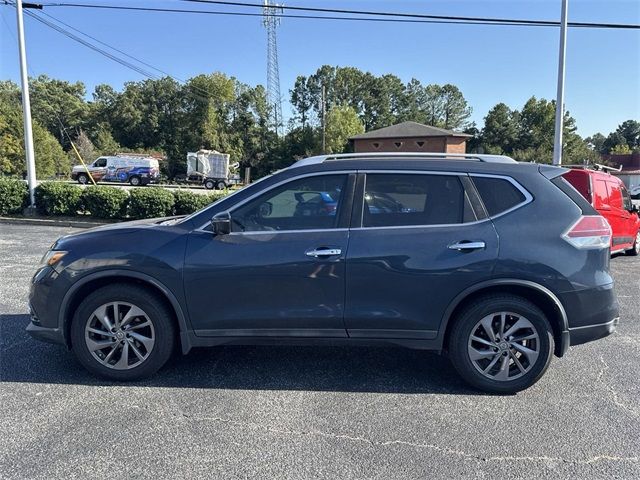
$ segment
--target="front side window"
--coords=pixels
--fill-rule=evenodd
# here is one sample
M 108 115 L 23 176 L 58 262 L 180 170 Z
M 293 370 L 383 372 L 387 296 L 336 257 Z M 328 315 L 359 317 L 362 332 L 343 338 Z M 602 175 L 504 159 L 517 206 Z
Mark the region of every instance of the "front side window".
M 94 166 L 97 167 L 106 167 L 107 163 L 107 159 L 105 158 L 100 158 L 95 162 Z
M 632 201 L 629 193 L 626 188 L 626 187 L 622 186 L 621 188 L 623 203 L 623 208 L 628 211 L 631 211 L 633 207 Z
M 327 229 L 336 228 L 346 185 L 347 175 L 338 174 L 307 177 L 289 182 L 273 189 L 231 212 L 232 231 L 240 232 L 294 230 Z
M 459 224 L 476 220 L 471 205 L 458 176 L 417 174 L 367 174 L 363 208 L 363 227 Z

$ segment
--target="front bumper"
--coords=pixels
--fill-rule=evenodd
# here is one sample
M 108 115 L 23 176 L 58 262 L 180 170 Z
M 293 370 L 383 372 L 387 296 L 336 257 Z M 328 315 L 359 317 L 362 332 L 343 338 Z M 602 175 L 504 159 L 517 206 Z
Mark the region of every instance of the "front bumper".
M 65 345 L 65 341 L 63 333 L 60 328 L 53 328 L 43 327 L 32 322 L 27 326 L 26 330 L 32 337 L 38 340 L 50 343 Z

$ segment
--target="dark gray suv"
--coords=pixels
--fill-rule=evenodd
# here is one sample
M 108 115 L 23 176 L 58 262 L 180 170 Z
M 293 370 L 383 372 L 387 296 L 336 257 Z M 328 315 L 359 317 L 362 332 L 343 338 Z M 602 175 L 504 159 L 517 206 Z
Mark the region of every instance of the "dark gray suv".
M 46 255 L 32 282 L 30 298 L 32 321 L 27 330 L 36 338 L 67 345 L 89 371 L 118 380 L 139 379 L 159 370 L 179 344 L 185 355 L 192 347 L 234 344 L 395 345 L 446 352 L 462 377 L 473 386 L 487 391 L 507 393 L 528 388 L 544 374 L 553 355 L 562 356 L 568 347 L 604 337 L 616 329 L 618 310 L 609 269 L 610 226 L 563 178 L 564 169 L 536 164 L 521 164 L 502 156 L 384 153 L 312 157 L 265 178 L 190 216 L 121 223 L 59 238 Z

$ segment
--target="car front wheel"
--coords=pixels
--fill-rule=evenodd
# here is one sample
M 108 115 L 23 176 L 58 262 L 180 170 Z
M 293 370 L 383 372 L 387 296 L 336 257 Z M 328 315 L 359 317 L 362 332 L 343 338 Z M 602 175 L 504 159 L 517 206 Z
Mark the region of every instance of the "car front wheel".
M 171 355 L 175 339 L 174 326 L 171 313 L 160 299 L 151 292 L 138 286 L 117 284 L 104 287 L 90 294 L 80 305 L 76 311 L 71 326 L 71 338 L 72 348 L 81 364 L 93 373 L 116 380 L 132 380 L 146 377 L 154 373 L 164 365 Z
M 545 315 L 536 305 L 521 297 L 509 295 L 493 295 L 480 298 L 462 311 L 455 320 L 449 339 L 449 354 L 454 366 L 463 379 L 476 388 L 489 392 L 506 394 L 513 393 L 526 389 L 538 381 L 549 366 L 554 348 L 552 329 Z

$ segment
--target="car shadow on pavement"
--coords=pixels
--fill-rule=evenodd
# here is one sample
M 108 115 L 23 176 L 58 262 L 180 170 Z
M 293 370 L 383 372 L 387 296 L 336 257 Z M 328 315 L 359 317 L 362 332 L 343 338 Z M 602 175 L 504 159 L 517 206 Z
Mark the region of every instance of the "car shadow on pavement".
M 465 385 L 446 358 L 424 351 L 399 348 L 363 347 L 302 347 L 232 346 L 193 349 L 187 356 L 176 354 L 161 371 L 149 379 L 130 383 L 114 382 L 91 375 L 77 361 L 73 353 L 62 346 L 43 343 L 31 338 L 25 330 L 30 318 L 25 314 L 12 315 L 0 315 L 0 382 L 11 382 L 86 385 L 102 385 L 192 388 L 328 391 L 396 393 L 480 394 Z

